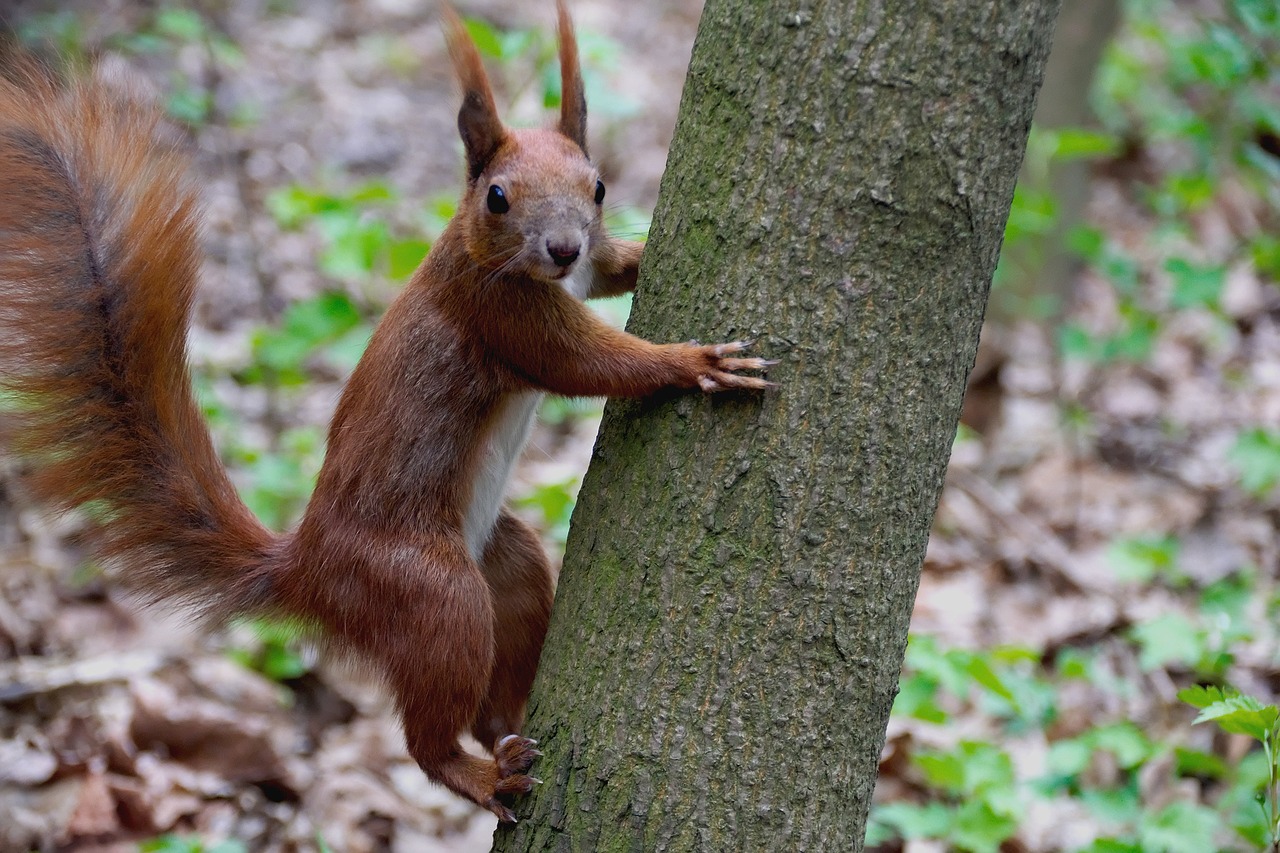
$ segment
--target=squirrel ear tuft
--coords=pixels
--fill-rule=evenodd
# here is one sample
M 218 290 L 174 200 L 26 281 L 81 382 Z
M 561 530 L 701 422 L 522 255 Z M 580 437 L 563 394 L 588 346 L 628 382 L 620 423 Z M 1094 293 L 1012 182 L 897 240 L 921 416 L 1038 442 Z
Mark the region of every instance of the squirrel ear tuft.
M 572 21 L 563 0 L 557 0 L 559 53 L 562 87 L 561 111 L 559 131 L 574 142 L 586 153 L 587 149 L 586 136 L 587 112 L 583 80 L 581 75 L 577 45 Z
M 446 39 L 454 69 L 462 88 L 462 102 L 458 115 L 458 127 L 466 152 L 469 180 L 476 180 L 506 137 L 507 132 L 498 115 L 491 88 L 478 51 L 462 21 L 449 3 L 442 3 L 441 7 Z

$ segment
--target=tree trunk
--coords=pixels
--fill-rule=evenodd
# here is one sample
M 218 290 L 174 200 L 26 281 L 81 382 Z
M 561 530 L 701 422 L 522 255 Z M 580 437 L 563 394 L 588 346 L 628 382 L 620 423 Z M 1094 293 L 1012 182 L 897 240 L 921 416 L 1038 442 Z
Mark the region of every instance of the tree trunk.
M 813 0 L 787 5 L 711 0 L 704 9 L 632 318 L 632 331 L 654 340 L 756 338 L 756 352 L 782 361 L 771 373 L 781 388 L 762 395 L 674 395 L 646 402 L 610 402 L 577 509 L 527 728 L 545 753 L 534 768 L 545 784 L 519 805 L 521 824 L 497 831 L 496 850 L 581 851 L 860 850 L 919 575 L 1058 3 L 975 0 Z
M 1080 224 L 1088 197 L 1090 163 L 1082 158 L 1040 165 L 1038 170 L 1023 168 L 1020 179 L 1033 189 L 1049 193 L 1055 201 L 1054 221 L 1048 233 L 1027 236 L 1013 252 L 1006 252 L 1000 287 L 988 317 L 1005 322 L 1021 319 L 1046 320 L 1059 323 L 1070 302 L 1072 288 L 1080 263 L 1067 246 L 1067 235 Z M 1074 0 L 1065 6 L 1057 24 L 1053 50 L 1047 62 L 1033 122 L 1040 131 L 1096 126 L 1089 98 L 1094 75 L 1122 19 L 1123 4 L 1113 0 Z

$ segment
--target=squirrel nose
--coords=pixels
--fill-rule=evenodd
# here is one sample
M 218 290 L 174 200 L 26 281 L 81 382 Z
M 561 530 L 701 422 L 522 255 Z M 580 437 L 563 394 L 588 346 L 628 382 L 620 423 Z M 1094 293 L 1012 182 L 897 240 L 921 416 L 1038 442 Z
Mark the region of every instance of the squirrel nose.
M 548 253 L 554 264 L 560 267 L 566 267 L 573 263 L 580 255 L 580 244 L 572 242 L 559 243 L 548 240 L 546 246 Z

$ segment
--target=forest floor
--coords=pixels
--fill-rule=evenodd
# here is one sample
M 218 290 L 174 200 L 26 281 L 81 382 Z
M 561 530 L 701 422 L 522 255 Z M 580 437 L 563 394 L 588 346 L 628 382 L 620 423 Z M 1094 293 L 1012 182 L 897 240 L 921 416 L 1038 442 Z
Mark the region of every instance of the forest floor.
M 904 694 L 921 702 L 894 717 L 885 750 L 877 801 L 923 805 L 991 795 L 990 811 L 1002 815 L 991 789 L 948 790 L 910 758 L 994 743 L 1010 757 L 1018 781 L 1063 774 L 1061 744 L 1131 725 L 1142 734 L 1140 762 L 1100 742 L 1057 789 L 1017 794 L 1017 829 L 991 850 L 1076 850 L 1111 830 L 1081 792 L 1128 789 L 1152 814 L 1173 803 L 1216 804 L 1222 776 L 1174 772 L 1178 757 L 1196 750 L 1241 760 L 1249 743 L 1188 725 L 1195 714 L 1175 693 L 1207 672 L 1265 698 L 1277 688 L 1272 613 L 1280 504 L 1274 491 L 1245 488 L 1249 460 L 1239 454 L 1238 436 L 1259 424 L 1280 424 L 1280 292 L 1241 262 L 1229 267 L 1219 312 L 1182 312 L 1165 322 L 1149 356 L 1136 364 L 1061 361 L 1051 331 L 1025 320 L 988 328 L 983 405 L 956 443 L 917 599 Z M 386 697 L 366 674 L 286 648 L 250 625 L 202 635 L 172 615 L 140 610 L 109 580 L 85 568 L 72 521 L 50 521 L 26 500 L 14 467 L 0 470 L 0 850 L 130 850 L 150 839 L 158 850 L 478 851 L 488 849 L 494 819 L 427 782 L 408 757 Z M 455 94 L 432 4 L 419 0 L 362 0 L 297 3 L 245 0 L 198 3 L 206 31 L 179 17 L 162 22 L 153 3 L 75 1 L 55 5 L 17 2 L 10 25 L 86 47 L 106 63 L 132 66 L 187 116 L 207 211 L 204 276 L 191 344 L 220 442 L 235 434 L 238 484 L 294 430 L 326 423 L 344 376 L 341 359 L 308 361 L 304 386 L 268 389 L 253 379 L 264 328 L 280 324 L 289 305 L 338 288 L 370 312 L 387 303 L 392 287 L 382 278 L 326 275 L 316 264 L 333 235 L 322 226 L 286 227 L 271 209 L 272 191 L 295 184 L 341 195 L 374 179 L 393 189 L 379 213 L 400 230 L 421 227 L 423 201 L 456 195 L 462 171 Z M 700 6 L 696 0 L 633 3 L 575 0 L 579 32 L 603 35 L 591 63 L 610 98 L 591 102 L 593 152 L 605 171 L 611 201 L 650 211 L 655 200 Z M 585 469 L 599 416 L 582 408 L 537 431 L 513 485 L 517 496 L 561 488 Z M 1119 169 L 1094 169 L 1087 218 L 1142 263 L 1154 227 Z M 550 30 L 552 4 L 478 0 L 459 5 L 503 31 Z M 1209 254 L 1253 214 L 1247 194 L 1228 190 L 1195 221 L 1197 236 Z M 521 80 L 527 61 L 504 63 L 497 95 L 518 121 L 538 121 L 542 90 Z M 1114 323 L 1115 293 L 1095 275 L 1083 270 L 1073 284 L 1085 328 Z M 551 514 L 532 500 L 526 510 L 543 527 Z M 944 842 L 914 840 L 908 850 L 948 849 Z M 560 530 L 548 530 L 548 550 L 558 549 Z

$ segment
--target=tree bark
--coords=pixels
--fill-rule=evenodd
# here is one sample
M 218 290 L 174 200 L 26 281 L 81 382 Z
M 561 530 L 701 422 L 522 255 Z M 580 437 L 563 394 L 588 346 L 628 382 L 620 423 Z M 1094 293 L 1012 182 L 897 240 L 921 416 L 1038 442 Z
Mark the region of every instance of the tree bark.
M 558 597 L 526 728 L 545 752 L 533 770 L 545 783 L 518 805 L 522 823 L 497 831 L 496 850 L 579 851 L 860 850 L 922 561 L 1058 6 L 1057 0 L 811 0 L 789 5 L 710 0 L 704 10 L 631 321 L 631 331 L 655 340 L 755 338 L 759 354 L 782 360 L 771 374 L 781 388 L 762 395 L 672 395 L 656 400 L 610 402 L 573 522 Z

